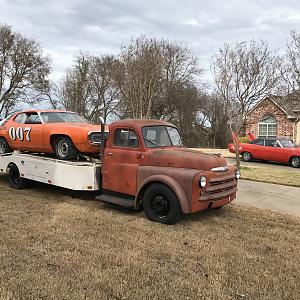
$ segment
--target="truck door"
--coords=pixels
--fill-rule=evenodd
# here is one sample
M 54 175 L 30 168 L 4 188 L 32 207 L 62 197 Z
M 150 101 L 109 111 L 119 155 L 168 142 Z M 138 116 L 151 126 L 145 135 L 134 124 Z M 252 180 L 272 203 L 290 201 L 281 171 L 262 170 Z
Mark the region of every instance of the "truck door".
M 104 175 L 103 188 L 112 191 L 135 196 L 137 187 L 137 172 L 141 155 L 141 146 L 136 133 L 133 129 L 123 128 L 116 128 L 112 133 L 111 139 L 105 150 L 104 156 L 105 160 L 104 165 L 105 171 Z

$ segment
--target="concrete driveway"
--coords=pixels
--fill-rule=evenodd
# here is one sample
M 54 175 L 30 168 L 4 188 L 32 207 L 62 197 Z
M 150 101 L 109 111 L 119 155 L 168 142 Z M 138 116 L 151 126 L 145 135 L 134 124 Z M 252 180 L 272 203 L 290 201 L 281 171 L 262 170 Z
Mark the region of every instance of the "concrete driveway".
M 300 188 L 281 185 L 244 180 L 239 180 L 238 186 L 239 190 L 237 196 L 236 203 L 243 204 L 247 204 L 259 208 L 268 209 L 289 214 L 300 217 Z

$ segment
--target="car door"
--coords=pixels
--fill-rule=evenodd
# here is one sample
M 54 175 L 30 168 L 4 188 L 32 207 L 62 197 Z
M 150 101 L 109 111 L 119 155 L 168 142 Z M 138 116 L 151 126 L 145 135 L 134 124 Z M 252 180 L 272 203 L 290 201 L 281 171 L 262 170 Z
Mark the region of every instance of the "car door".
M 265 150 L 263 153 L 262 158 L 263 160 L 274 161 L 278 161 L 278 162 L 282 161 L 282 149 L 280 145 L 281 144 L 278 144 L 276 139 L 266 139 L 265 142 Z
M 105 173 L 103 185 L 104 189 L 130 195 L 135 195 L 136 193 L 137 172 L 140 161 L 141 153 L 141 145 L 139 142 L 137 133 L 133 129 L 127 128 L 115 128 L 112 133 L 112 138 L 109 145 L 105 150 Z
M 257 139 L 248 144 L 248 150 L 252 155 L 253 158 L 258 159 L 263 159 L 264 151 L 264 140 L 262 139 Z
M 16 116 L 16 117 L 12 123 L 12 125 L 9 129 L 9 134 L 10 138 L 14 141 L 15 149 L 20 150 L 37 151 L 43 151 L 44 147 L 43 132 L 43 125 L 40 118 L 39 114 L 36 112 L 27 112 Z

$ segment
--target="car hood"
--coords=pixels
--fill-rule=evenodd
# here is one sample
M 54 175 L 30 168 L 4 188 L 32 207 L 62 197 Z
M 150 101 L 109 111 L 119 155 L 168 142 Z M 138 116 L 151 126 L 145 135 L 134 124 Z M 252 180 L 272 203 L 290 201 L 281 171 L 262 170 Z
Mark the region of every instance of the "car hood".
M 217 154 L 206 154 L 202 152 L 188 149 L 184 148 L 173 148 L 171 149 L 161 148 L 159 149 L 151 150 L 144 153 L 144 157 L 142 160 L 140 165 L 156 166 L 163 167 L 186 168 L 190 169 L 207 170 L 211 170 L 212 168 L 226 166 L 227 164 L 226 160 L 222 157 Z
M 97 131 L 101 132 L 101 125 L 96 125 L 85 123 L 61 123 L 58 125 L 70 128 L 82 128 L 83 130 L 90 131 Z M 108 132 L 108 127 L 109 126 L 105 125 L 105 131 Z M 48 125 L 51 125 L 51 123 L 48 123 Z

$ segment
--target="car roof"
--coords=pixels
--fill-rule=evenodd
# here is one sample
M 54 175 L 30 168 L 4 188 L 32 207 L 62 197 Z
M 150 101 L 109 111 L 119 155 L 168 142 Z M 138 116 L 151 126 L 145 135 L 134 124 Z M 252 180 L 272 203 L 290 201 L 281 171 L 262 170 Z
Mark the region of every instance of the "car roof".
M 65 112 L 74 113 L 74 112 L 61 109 L 62 110 L 52 109 L 26 109 L 28 110 L 24 110 L 16 112 L 16 114 L 23 113 L 36 112 L 40 113 L 43 112 Z
M 120 120 L 112 122 L 110 125 L 110 127 L 121 127 L 123 126 L 137 128 L 141 128 L 147 126 L 163 125 L 166 126 L 176 127 L 176 126 L 168 122 L 162 120 L 148 119 L 123 119 L 125 120 Z

